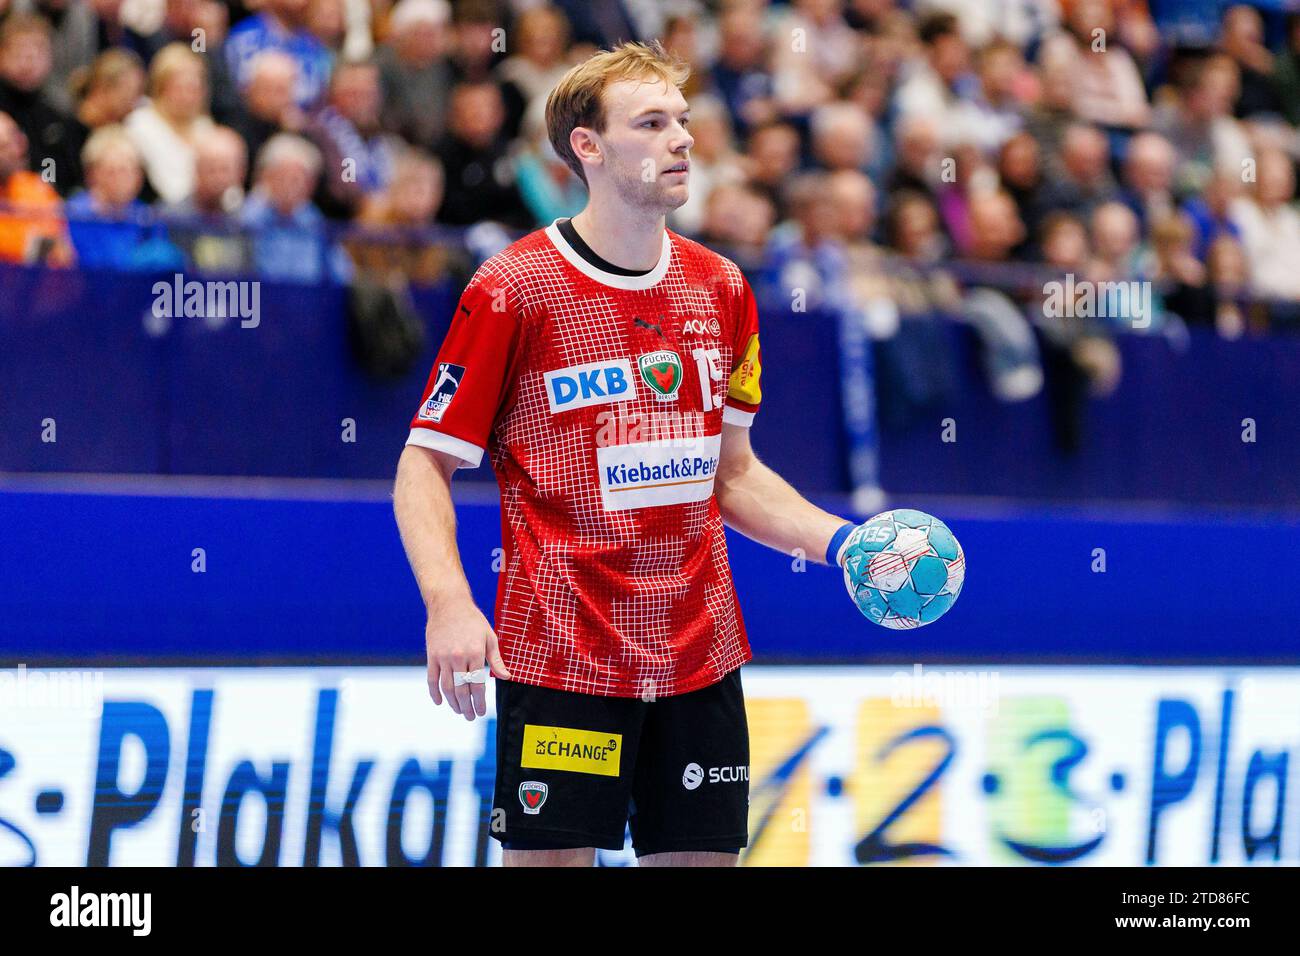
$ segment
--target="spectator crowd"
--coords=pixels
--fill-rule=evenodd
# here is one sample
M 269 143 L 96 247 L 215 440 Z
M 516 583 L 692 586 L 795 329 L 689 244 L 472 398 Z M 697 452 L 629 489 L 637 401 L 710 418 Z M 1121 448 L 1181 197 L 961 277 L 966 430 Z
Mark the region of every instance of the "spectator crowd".
M 692 199 L 669 218 L 671 228 L 724 249 L 768 285 L 854 305 L 878 339 L 912 316 L 959 304 L 988 343 L 992 378 L 1005 399 L 1034 392 L 1038 385 L 1008 305 L 1024 319 L 1045 269 L 1100 281 L 1140 279 L 1156 289 L 1158 316 L 1235 335 L 1290 323 L 1300 303 L 1300 219 L 1295 200 L 1300 114 L 1300 18 L 1206 0 L 714 0 L 456 0 L 0 0 L 0 260 L 119 269 L 189 268 L 303 282 L 346 281 L 359 269 L 433 282 L 448 264 L 447 230 L 492 223 L 515 234 L 578 212 L 586 191 L 549 146 L 542 113 L 546 95 L 568 66 L 622 39 L 655 39 L 691 66 Z M 1099 388 L 1115 373 L 1103 337 L 1063 333 L 1073 360 Z M 1004 290 L 1003 299 L 970 297 L 984 288 Z

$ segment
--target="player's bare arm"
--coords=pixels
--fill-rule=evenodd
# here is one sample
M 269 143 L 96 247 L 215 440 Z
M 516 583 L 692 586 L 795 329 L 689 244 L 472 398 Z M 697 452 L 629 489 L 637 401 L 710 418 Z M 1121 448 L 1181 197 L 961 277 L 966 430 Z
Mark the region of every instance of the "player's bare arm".
M 478 671 L 486 661 L 496 676 L 509 678 L 509 673 L 500 656 L 495 633 L 474 602 L 459 557 L 455 536 L 455 519 L 450 487 L 452 475 L 461 462 L 446 453 L 408 444 L 399 460 L 394 492 L 394 508 L 400 535 L 428 614 L 426 641 L 429 692 L 437 705 L 445 698 L 452 710 L 470 720 L 486 714 L 485 683 L 475 682 L 456 684 L 454 674 Z
M 746 537 L 787 554 L 800 553 L 824 564 L 829 543 L 836 532 L 846 524 L 846 520 L 823 510 L 805 499 L 782 477 L 758 459 L 750 443 L 749 428 L 724 423 L 715 492 L 724 523 Z

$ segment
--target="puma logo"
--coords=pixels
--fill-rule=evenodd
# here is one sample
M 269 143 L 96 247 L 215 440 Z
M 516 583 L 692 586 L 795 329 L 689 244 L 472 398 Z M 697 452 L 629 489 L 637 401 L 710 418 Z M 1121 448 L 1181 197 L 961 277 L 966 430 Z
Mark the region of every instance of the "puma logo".
M 655 331 L 661 338 L 666 337 L 660 325 L 656 323 L 652 323 L 637 316 L 634 320 L 634 325 L 649 330 Z

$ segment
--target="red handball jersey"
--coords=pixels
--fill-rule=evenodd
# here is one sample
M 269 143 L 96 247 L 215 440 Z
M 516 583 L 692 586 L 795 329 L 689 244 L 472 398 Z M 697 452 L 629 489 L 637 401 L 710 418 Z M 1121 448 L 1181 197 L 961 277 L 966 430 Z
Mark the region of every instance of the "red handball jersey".
M 713 490 L 723 423 L 749 426 L 761 400 L 757 310 L 751 290 L 735 263 L 667 230 L 659 264 L 645 276 L 606 273 L 583 258 L 553 225 L 528 235 L 484 263 L 466 288 L 428 381 L 407 442 L 448 453 L 473 468 L 488 450 L 502 496 L 504 561 L 494 615 L 501 653 L 514 678 L 525 683 L 596 695 L 649 698 L 685 693 L 714 683 L 752 657 L 730 574 L 723 524 Z

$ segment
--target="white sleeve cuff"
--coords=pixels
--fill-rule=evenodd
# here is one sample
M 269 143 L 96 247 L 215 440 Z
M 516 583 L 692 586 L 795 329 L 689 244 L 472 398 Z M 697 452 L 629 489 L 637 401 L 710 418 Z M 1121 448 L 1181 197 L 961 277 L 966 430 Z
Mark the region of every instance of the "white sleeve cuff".
M 745 411 L 729 405 L 724 407 L 722 420 L 724 424 L 738 425 L 745 427 L 750 427 L 754 420 L 756 413 Z
M 463 462 L 458 468 L 474 468 L 479 466 L 485 450 L 469 442 L 426 428 L 412 428 L 405 444 L 414 445 L 449 454 L 459 459 Z

